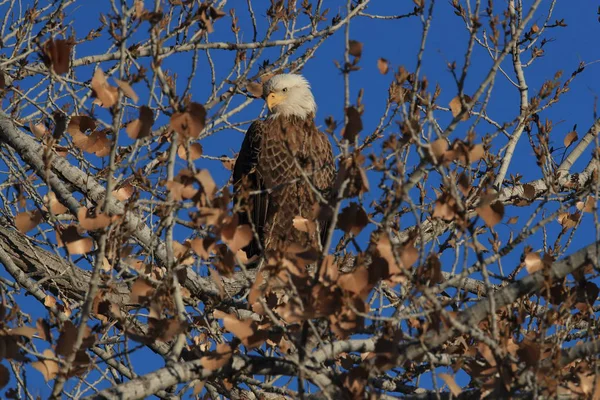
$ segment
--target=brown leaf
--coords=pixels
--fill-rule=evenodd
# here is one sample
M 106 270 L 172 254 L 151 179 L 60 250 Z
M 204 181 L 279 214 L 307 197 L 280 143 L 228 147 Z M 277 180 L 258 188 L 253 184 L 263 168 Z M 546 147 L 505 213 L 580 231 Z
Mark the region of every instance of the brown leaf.
M 65 321 L 63 326 L 59 337 L 57 341 L 56 350 L 57 355 L 69 356 L 73 351 L 78 329 L 74 325 L 71 321 Z
M 468 154 L 469 162 L 472 163 L 476 162 L 482 159 L 485 154 L 485 150 L 483 145 L 481 144 L 476 144 L 470 148 Z
M 596 212 L 597 208 L 597 203 L 594 197 L 595 196 L 588 196 L 584 203 L 583 201 L 577 202 L 576 206 L 578 210 L 583 212 L 586 213 L 592 213 Z
M 50 210 L 52 214 L 57 215 L 66 213 L 68 210 L 68 208 L 61 204 L 57 198 L 54 192 L 49 192 L 48 195 L 44 196 L 43 200 L 45 204 L 49 204 Z
M 81 150 L 87 151 L 91 146 L 89 144 L 89 136 L 86 135 L 81 133 L 75 133 L 77 134 L 73 134 L 73 142 L 75 146 Z
M 224 213 L 222 209 L 218 208 L 198 207 L 198 212 L 195 216 L 195 223 L 198 225 L 217 225 L 221 223 L 224 217 Z
M 221 238 L 224 242 L 227 240 L 231 240 L 235 233 L 236 228 L 238 227 L 239 221 L 239 217 L 236 213 L 232 216 L 226 216 L 223 221 L 221 225 Z
M 31 366 L 41 372 L 46 382 L 47 382 L 53 379 L 57 376 L 59 369 L 59 363 L 48 358 L 56 359 L 56 356 L 52 350 L 47 349 L 41 354 L 48 359 L 44 359 L 40 358 L 40 361 L 32 362 Z
M 143 15 L 147 12 L 146 11 L 144 8 L 144 0 L 135 0 L 134 4 L 135 10 L 135 15 L 136 19 L 141 19 Z
M 457 180 L 458 187 L 461 192 L 464 196 L 468 196 L 470 192 L 471 187 L 471 183 L 469 178 L 468 175 L 463 172 L 464 173 L 461 173 Z
M 191 102 L 187 107 L 185 112 L 181 113 L 174 113 L 170 120 L 170 126 L 174 131 L 187 138 L 198 138 L 205 125 L 206 111 L 202 105 L 197 103 Z
M 479 342 L 477 345 L 477 350 L 487 362 L 490 366 L 496 366 L 496 360 L 492 351 L 485 343 Z
M 183 265 L 192 265 L 194 261 L 193 255 L 192 257 L 189 252 L 191 245 L 187 240 L 184 244 L 182 244 L 175 240 L 172 240 L 172 246 L 174 255 L 177 260 L 178 264 Z M 180 282 L 183 286 L 184 281 L 180 278 Z
M 233 253 L 237 253 L 241 249 L 246 246 L 251 242 L 253 237 L 253 233 L 252 229 L 250 225 L 240 225 L 235 228 L 234 234 L 230 237 L 224 237 L 222 234 L 222 239 Z
M 347 299 L 339 312 L 330 314 L 329 318 L 331 325 L 331 329 L 338 338 L 343 339 L 354 333 L 364 325 L 364 318 L 357 313 L 365 314 L 367 311 L 365 303 L 361 298 L 355 296 Z
M 339 276 L 339 265 L 335 262 L 335 258 L 332 254 L 328 254 L 323 260 L 322 267 L 321 265 L 319 280 L 327 286 L 332 283 L 336 282 Z
M 108 215 L 103 213 L 99 213 L 96 211 L 95 215 L 89 210 L 85 207 L 80 207 L 78 211 L 78 219 L 82 228 L 89 231 L 93 230 L 97 230 L 105 228 L 111 223 L 111 219 Z
M 360 113 L 355 107 L 346 107 L 346 113 L 348 120 L 348 122 L 343 131 L 343 137 L 350 142 L 353 143 L 356 139 L 358 135 L 362 130 L 363 126 Z
M 222 367 L 228 363 L 232 356 L 232 349 L 228 344 L 224 343 L 220 343 L 216 345 L 216 350 L 208 353 L 207 355 L 203 356 L 200 360 L 202 367 L 208 371 L 213 371 L 218 369 Z
M 176 336 L 186 331 L 187 329 L 187 323 L 180 321 L 175 318 L 160 319 L 154 318 L 148 318 L 149 332 L 149 336 L 153 337 L 162 342 L 167 342 L 171 340 Z
M 350 233 L 356 236 L 368 225 L 369 221 L 368 216 L 364 209 L 358 204 L 354 202 L 351 202 L 350 205 L 344 208 L 338 217 L 337 227 L 342 230 L 346 233 Z
M 87 237 L 82 237 L 79 233 L 75 225 L 71 225 L 57 232 L 57 237 L 58 247 L 63 247 L 65 244 L 69 254 L 85 254 L 90 252 L 93 246 L 93 242 L 91 238 Z
M 11 336 L 5 334 L 0 336 L 0 358 L 24 362 L 29 360 L 24 356 L 22 349 L 23 344 L 23 339 L 17 336 Z M 16 310 L 11 310 L 11 314 L 8 315 L 12 316 L 15 314 Z M 6 309 L 3 313 L 7 311 Z
M 260 75 L 259 79 L 262 84 L 266 83 L 267 82 L 273 77 L 283 72 L 279 72 L 275 73 L 271 72 L 269 73 L 267 73 Z
M 479 216 L 483 219 L 485 223 L 488 227 L 492 228 L 501 221 L 504 215 L 504 205 L 500 202 L 495 202 L 490 204 L 479 206 L 476 210 Z
M 462 107 L 460 97 L 456 96 L 458 97 L 453 98 L 449 104 L 453 117 L 456 117 L 462 111 Z M 471 102 L 471 98 L 469 96 L 465 95 L 464 96 L 464 100 L 466 104 L 470 103 Z M 462 121 L 466 121 L 469 117 L 469 113 L 465 113 L 461 119 Z
M 89 371 L 91 366 L 91 359 L 85 350 L 79 350 L 75 355 L 73 362 L 72 367 L 67 373 L 67 377 L 79 376 L 83 375 Z
M 215 21 L 226 16 L 227 15 L 226 12 L 221 9 L 217 9 L 212 6 L 209 9 L 209 13 L 212 19 Z
M 112 267 L 109 261 L 106 257 L 103 257 L 102 267 L 101 265 L 101 267 L 103 271 L 108 272 L 112 270 Z
M 377 67 L 380 73 L 383 74 L 387 74 L 389 70 L 389 63 L 386 59 L 382 58 L 379 58 L 377 62 Z
M 349 43 L 349 54 L 355 57 L 360 58 L 362 54 L 363 45 L 360 41 L 350 40 Z
M 49 39 L 44 45 L 43 49 L 45 62 L 47 66 L 52 66 L 52 68 L 56 74 L 61 75 L 69 72 L 70 67 L 70 61 L 71 51 L 73 47 L 73 41 L 70 39 L 65 40 L 61 39 Z
M 514 224 L 518 221 L 519 217 L 517 216 L 513 216 L 515 217 L 512 217 L 508 219 L 507 224 Z
M 129 199 L 133 194 L 134 190 L 134 188 L 130 183 L 126 183 L 121 187 L 120 188 L 113 191 L 112 194 L 115 198 L 121 201 L 125 201 Z
M 206 238 L 199 238 L 193 239 L 190 243 L 192 248 L 194 252 L 204 260 L 208 260 L 212 254 L 214 256 L 216 240 L 213 238 L 208 237 Z
M 41 139 L 49 135 L 50 135 L 50 131 L 47 128 L 43 123 L 36 124 L 30 123 L 29 126 L 31 132 L 39 139 Z
M 85 151 L 92 153 L 99 157 L 103 157 L 109 155 L 112 146 L 112 142 L 108 138 L 105 131 L 101 131 L 99 132 L 94 132 L 89 136 L 87 149 Z
M 134 304 L 141 304 L 145 303 L 154 291 L 152 284 L 146 279 L 140 276 L 133 284 L 131 288 L 130 298 L 130 302 Z
M 203 149 L 200 143 L 193 143 L 188 146 L 189 148 L 189 153 L 186 149 L 184 145 L 180 145 L 177 152 L 178 156 L 183 160 L 187 160 L 188 154 L 189 154 L 189 160 L 194 161 L 200 158 L 203 153 Z
M 369 183 L 365 169 L 360 165 L 364 162 L 364 158 L 361 154 L 349 157 L 348 157 L 340 161 L 340 167 L 334 185 L 334 191 L 342 191 L 342 187 L 345 181 L 348 181 L 344 191 L 344 196 L 348 198 L 358 196 L 369 191 Z
M 52 336 L 49 323 L 45 320 L 41 318 L 37 318 L 39 319 L 36 322 L 36 329 L 39 337 L 43 340 L 47 341 L 48 343 L 52 343 Z
M 540 359 L 541 353 L 540 345 L 534 341 L 526 337 L 522 342 L 519 343 L 519 349 L 517 352 L 518 357 L 528 366 L 536 366 Z
M 455 140 L 452 144 L 451 148 L 444 153 L 444 163 L 447 165 L 452 162 L 456 160 L 460 161 L 463 164 L 467 164 L 479 161 L 485 154 L 485 149 L 483 145 L 479 144 L 471 145 L 459 140 Z
M 448 386 L 448 387 L 454 396 L 458 396 L 461 394 L 462 390 L 458 384 L 455 381 L 454 377 L 451 375 L 443 373 L 439 373 L 438 375 Z
M 56 306 L 57 303 L 56 299 L 52 296 L 46 296 L 44 300 L 44 306 L 51 308 Z
M 387 234 L 382 234 L 377 244 L 377 249 L 382 258 L 386 260 L 388 264 L 389 272 L 391 274 L 399 273 L 403 269 L 408 269 L 418 260 L 419 256 L 417 249 L 414 246 L 414 241 L 410 241 L 401 246 L 396 245 L 397 251 L 402 265 L 397 265 L 394 253 L 394 248 Z
M 139 118 L 129 123 L 126 128 L 126 132 L 131 139 L 141 139 L 150 136 L 152 131 L 152 126 L 154 122 L 154 116 L 152 110 L 147 106 L 144 105 L 139 108 Z
M 179 182 L 171 181 L 166 181 L 165 185 L 175 201 L 179 201 L 191 199 L 197 195 L 198 190 L 194 187 L 192 183 L 184 184 Z
M 441 269 L 441 264 L 438 257 L 435 253 L 431 253 L 428 257 L 424 265 L 419 266 L 416 272 L 421 281 L 429 285 L 436 284 L 443 282 L 444 278 Z
M 93 301 L 92 312 L 96 318 L 103 322 L 103 323 L 107 323 L 113 319 L 111 318 L 122 318 L 121 311 L 118 305 L 109 301 L 106 297 L 106 291 L 103 290 L 98 292 Z
M 20 326 L 22 327 L 13 328 L 8 331 L 8 334 L 14 336 L 22 336 L 26 337 L 30 339 L 37 333 L 38 329 L 33 327 L 24 326 Z
M 116 87 L 109 85 L 106 79 L 104 72 L 98 67 L 95 72 L 91 82 L 93 93 L 99 102 L 100 107 L 108 108 L 112 107 L 118 100 L 118 91 Z
M 253 96 L 257 98 L 261 98 L 263 95 L 263 84 L 261 83 L 255 82 L 251 82 L 246 85 L 246 90 Z
M 524 197 L 529 200 L 533 200 L 535 198 L 536 192 L 535 187 L 532 185 L 528 184 L 524 184 L 523 187 L 523 197 Z
M 106 131 L 94 131 L 96 124 L 92 118 L 83 115 L 72 117 L 67 128 L 67 132 L 69 132 L 73 138 L 75 146 L 84 151 L 90 153 L 95 153 L 97 156 L 102 157 L 109 154 L 112 145 L 111 141 L 107 138 Z M 91 135 L 86 135 L 84 132 L 88 130 L 92 130 Z
M 544 265 L 542 261 L 541 256 L 536 252 L 531 252 L 527 253 L 524 259 L 524 263 L 527 270 L 529 274 L 532 274 L 542 269 Z
M 203 22 L 202 23 L 203 27 L 205 28 L 207 33 L 212 33 L 214 32 L 214 28 L 213 23 L 208 16 L 206 12 L 201 12 L 196 15 L 198 15 L 198 19 Z
M 565 137 L 563 142 L 565 147 L 568 147 L 576 141 L 578 140 L 578 135 L 576 131 L 570 131 Z
M 70 118 L 67 128 L 67 132 L 71 134 L 75 138 L 78 134 L 82 134 L 88 130 L 93 131 L 96 129 L 96 123 L 94 119 L 88 116 L 84 115 L 77 115 Z
M 198 181 L 202 187 L 203 191 L 207 196 L 208 198 L 212 200 L 217 191 L 217 187 L 208 169 L 204 169 L 195 175 L 195 177 Z
M 230 171 L 232 171 L 234 167 L 235 163 L 235 161 L 234 159 L 226 158 L 222 158 L 221 161 L 224 168 Z
M 240 320 L 233 315 L 217 310 L 214 313 L 215 318 L 223 319 L 223 323 L 226 330 L 232 333 L 241 340 L 244 345 L 249 349 L 259 347 L 267 339 L 266 332 L 258 330 L 258 323 L 250 319 Z
M 306 319 L 314 317 L 311 309 L 307 307 L 302 307 L 299 303 L 296 298 L 291 298 L 286 302 L 275 307 L 274 311 L 288 324 L 297 323 Z
M 135 92 L 128 82 L 118 79 L 115 78 L 115 81 L 119 87 L 123 92 L 126 96 L 133 100 L 134 103 L 137 103 L 139 99 L 138 95 Z
M 21 212 L 15 218 L 15 224 L 17 228 L 20 232 L 25 234 L 35 228 L 42 220 L 42 214 L 38 209 L 33 211 Z
M 448 149 L 448 142 L 447 140 L 443 138 L 439 138 L 431 143 L 430 146 L 431 152 L 434 156 L 436 161 L 439 161 L 443 159 L 445 154 Z
M 216 261 L 213 263 L 221 275 L 228 277 L 232 277 L 235 265 L 235 256 L 233 252 L 231 252 L 225 244 L 216 245 Z
M 455 199 L 449 194 L 442 194 L 437 200 L 435 204 L 434 211 L 432 215 L 433 218 L 440 218 L 446 221 L 451 221 L 455 219 L 457 211 L 457 204 Z
M 407 95 L 409 91 L 397 83 L 396 82 L 392 82 L 391 86 L 389 88 L 389 98 L 394 102 L 400 105 L 409 100 L 410 96 Z
M 250 289 L 248 296 L 248 304 L 254 306 L 262 295 L 263 294 L 262 287 L 264 283 L 264 277 L 262 273 L 258 273 Z
M 0 389 L 4 388 L 9 382 L 10 380 L 10 373 L 8 369 L 2 364 L 0 364 Z
M 560 213 L 557 219 L 560 224 L 563 228 L 564 229 L 568 229 L 572 228 L 576 226 L 580 218 L 580 213 L 578 212 L 573 213 L 563 212 L 565 213 Z
M 293 225 L 295 229 L 301 232 L 305 232 L 309 234 L 310 235 L 314 234 L 316 231 L 316 223 L 313 221 L 301 216 L 295 216 L 293 219 Z
M 235 254 L 236 261 L 241 264 L 246 265 L 255 260 L 258 258 L 258 255 L 255 255 L 249 259 L 247 256 L 246 252 L 244 250 L 240 249 Z
M 80 328 L 75 326 L 72 322 L 67 320 L 64 323 L 59 337 L 56 344 L 56 354 L 61 355 L 66 357 L 73 353 L 75 349 L 74 346 Z M 95 342 L 95 337 L 90 327 L 86 325 L 83 328 L 83 340 L 80 349 L 90 348 Z
M 341 289 L 357 295 L 362 299 L 366 299 L 375 284 L 369 277 L 369 270 L 363 266 L 359 266 L 353 272 L 341 275 L 338 279 L 338 284 Z

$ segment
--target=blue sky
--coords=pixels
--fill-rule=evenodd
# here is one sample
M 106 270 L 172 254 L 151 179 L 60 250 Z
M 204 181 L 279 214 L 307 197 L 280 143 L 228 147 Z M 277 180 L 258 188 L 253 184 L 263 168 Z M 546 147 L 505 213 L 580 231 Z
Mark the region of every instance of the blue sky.
M 559 103 L 539 116 L 543 119 L 552 119 L 555 127 L 551 135 L 555 147 L 561 147 L 564 137 L 577 123 L 580 138 L 592 124 L 594 99 L 600 92 L 600 81 L 595 78 L 599 72 L 600 49 L 596 43 L 600 33 L 596 2 L 556 2 L 552 21 L 564 19 L 568 27 L 549 30 L 544 37 L 554 39 L 545 46 L 545 54 L 525 70 L 531 94 L 537 93 L 544 81 L 552 78 L 557 71 L 562 70 L 566 79 L 582 62 L 591 64 L 573 83 L 570 90 Z M 416 17 L 399 20 L 376 20 L 360 16 L 351 22 L 350 38 L 364 43 L 363 52 L 359 65 L 362 70 L 351 73 L 351 103 L 355 100 L 360 89 L 364 89 L 363 137 L 373 131 L 383 111 L 392 74 L 382 75 L 377 71 L 377 59 L 381 57 L 388 59 L 392 70 L 402 65 L 410 71 L 414 70 L 422 29 L 421 21 Z M 462 67 L 468 36 L 461 19 L 454 14 L 449 1 L 437 1 L 423 62 L 422 74 L 428 77 L 431 87 L 438 83 L 442 90 L 439 102 L 444 108 L 457 93 L 456 85 L 447 67 L 448 62 L 456 61 Z M 337 121 L 343 121 L 343 77 L 334 64 L 334 60 L 343 61 L 344 33 L 343 28 L 321 46 L 302 72 L 310 82 L 318 105 L 317 124 L 323 126 L 325 118 L 331 114 Z M 499 73 L 487 112 L 490 117 L 501 123 L 514 119 L 519 113 L 518 91 Z M 71 9 L 66 19 L 73 20 L 76 37 L 82 37 L 99 24 L 97 11 L 106 10 L 106 2 L 82 2 Z M 243 139 L 243 133 L 229 129 L 202 140 L 205 154 L 212 156 L 231 155 L 237 152 Z M 527 140 L 523 136 L 509 173 L 522 173 L 525 181 L 541 178 L 541 174 Z M 489 56 L 482 48 L 476 46 L 465 90 L 467 94 L 473 92 L 486 74 L 491 63 Z M 415 4 L 409 0 L 374 0 L 366 11 L 371 14 L 393 15 L 411 12 Z M 210 92 L 207 58 L 201 56 L 197 75 L 193 80 L 192 100 L 201 103 L 205 102 Z M 191 55 L 175 55 L 165 61 L 165 67 L 179 73 L 178 88 L 183 91 L 191 63 Z M 244 0 L 230 0 L 224 10 L 235 8 L 239 17 L 243 41 L 250 41 L 252 36 Z M 218 185 L 225 185 L 231 175 L 219 162 L 201 159 L 196 162 L 197 168 L 209 168 Z M 591 217 L 587 216 L 575 237 L 574 250 L 590 242 L 595 232 Z M 217 68 L 217 77 L 225 76 L 231 65 L 234 53 L 226 51 L 212 51 Z M 231 41 L 230 18 L 226 17 L 217 22 L 210 41 Z M 262 38 L 267 27 L 265 12 L 270 1 L 254 1 L 255 12 L 260 23 L 258 38 Z M 144 355 L 132 361 L 142 372 L 162 366 L 153 355 Z M 231 121 L 252 120 L 258 116 L 263 106 L 262 101 L 256 101 Z M 77 49 L 77 56 L 106 52 L 99 44 L 105 43 L 101 38 L 95 46 L 84 45 Z M 329 19 L 338 11 L 345 12 L 344 0 L 325 0 L 325 6 L 330 8 Z M 508 207 L 505 219 L 518 214 L 523 220 L 531 210 Z M 517 249 L 507 260 L 505 268 L 510 270 L 518 264 L 521 253 Z M 532 22 L 542 24 L 550 2 L 544 3 Z M 475 130 L 480 138 L 496 129 L 481 122 Z M 34 371 L 28 377 L 38 386 L 42 396 L 47 395 L 47 390 Z M 464 138 L 468 126 L 465 122 L 453 133 L 452 138 Z M 440 112 L 436 115 L 442 127 L 452 119 L 449 113 Z M 365 204 L 378 197 L 379 192 L 375 189 L 363 199 Z M 539 248 L 541 239 L 539 233 L 526 243 Z M 589 161 L 589 151 L 573 168 L 579 169 Z M 278 48 L 265 52 L 263 58 L 275 57 Z M 506 237 L 510 227 L 500 225 L 497 230 Z M 503 65 L 509 75 L 515 76 L 508 60 Z M 497 147 L 506 144 L 506 138 L 500 137 L 494 140 Z M 134 86 L 142 98 L 141 103 L 145 103 L 143 87 Z M 551 235 L 559 228 L 557 223 L 549 226 Z M 182 239 L 191 233 L 183 230 L 177 233 Z M 388 133 L 397 133 L 397 125 L 393 124 Z M 124 136 L 119 144 L 128 145 L 128 139 Z M 233 103 L 238 104 L 244 100 L 240 95 Z M 369 152 L 381 150 L 377 143 Z M 504 7 L 505 2 L 498 2 L 495 7 Z M 138 35 L 144 35 L 147 31 L 142 27 Z M 80 69 L 81 79 L 87 69 Z M 362 234 L 363 243 L 368 237 Z M 102 67 L 106 71 L 111 64 Z M 177 167 L 185 167 L 181 161 Z

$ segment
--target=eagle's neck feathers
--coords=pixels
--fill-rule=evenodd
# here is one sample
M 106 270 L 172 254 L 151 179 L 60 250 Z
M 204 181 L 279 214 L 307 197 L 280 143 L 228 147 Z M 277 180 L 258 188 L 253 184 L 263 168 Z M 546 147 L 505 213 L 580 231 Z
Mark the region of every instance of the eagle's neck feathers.
M 284 115 L 280 113 L 271 113 L 266 117 L 266 122 L 275 122 L 276 125 L 282 124 L 286 125 L 290 124 L 296 127 L 309 127 L 316 126 L 314 120 L 315 116 L 314 113 L 308 113 L 304 115 L 294 115 L 296 114 L 288 115 Z

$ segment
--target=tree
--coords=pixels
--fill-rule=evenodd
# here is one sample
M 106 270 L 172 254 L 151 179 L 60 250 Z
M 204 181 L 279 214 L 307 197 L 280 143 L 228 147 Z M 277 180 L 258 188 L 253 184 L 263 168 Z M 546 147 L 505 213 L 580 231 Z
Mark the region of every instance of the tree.
M 2 27 L 0 139 L 1 191 L 0 226 L 2 378 L 4 397 L 132 398 L 194 396 L 213 398 L 323 398 L 406 397 L 473 398 L 534 397 L 599 398 L 597 317 L 599 146 L 600 118 L 581 131 L 559 127 L 555 111 L 575 97 L 568 89 L 587 75 L 584 61 L 563 76 L 545 56 L 568 26 L 552 1 L 467 2 L 346 0 L 260 1 L 142 1 L 20 3 L 9 0 Z M 297 249 L 249 266 L 241 250 L 254 233 L 236 220 L 229 179 L 235 153 L 250 122 L 264 113 L 260 87 L 273 73 L 309 71 L 313 64 L 316 72 L 310 77 L 320 109 L 318 119 L 334 144 L 338 169 L 334 197 L 314 217 L 326 215 L 333 220 L 326 245 L 318 249 Z M 440 20 L 456 28 L 435 62 L 430 37 Z M 408 51 L 400 57 L 385 48 L 404 25 L 412 28 L 402 39 Z M 390 37 L 374 39 L 365 26 L 385 28 Z M 296 229 L 311 229 L 315 221 L 298 222 Z M 339 82 L 340 95 L 320 87 L 334 87 Z

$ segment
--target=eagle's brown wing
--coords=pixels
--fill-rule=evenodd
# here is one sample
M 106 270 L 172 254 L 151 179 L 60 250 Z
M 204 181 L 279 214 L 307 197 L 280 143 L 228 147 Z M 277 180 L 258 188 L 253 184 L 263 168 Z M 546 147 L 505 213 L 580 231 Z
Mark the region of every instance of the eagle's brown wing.
M 280 247 L 277 243 L 285 245 L 296 243 L 302 246 L 316 246 L 315 239 L 293 227 L 294 216 L 312 217 L 314 206 L 322 196 L 328 201 L 334 178 L 334 165 L 331 145 L 327 137 L 316 128 L 313 118 L 302 119 L 279 117 L 266 122 L 258 167 L 266 188 L 272 189 L 269 199 L 263 240 L 267 247 Z M 315 193 L 315 189 L 321 192 L 321 197 Z M 320 229 L 321 234 L 326 229 Z
M 261 236 L 264 228 L 267 213 L 268 201 L 268 197 L 265 193 L 255 194 L 247 196 L 243 195 L 251 191 L 262 191 L 265 187 L 263 182 L 257 170 L 258 161 L 260 156 L 261 145 L 263 138 L 264 122 L 260 120 L 256 120 L 249 128 L 246 134 L 233 169 L 234 199 L 234 205 L 241 207 L 238 215 L 240 224 L 253 224 L 258 235 Z M 243 249 L 249 258 L 260 253 L 261 246 L 255 239 L 250 244 Z
M 319 232 L 311 236 L 294 228 L 293 220 L 297 215 L 309 218 L 313 215 L 313 207 L 322 196 L 328 202 L 334 179 L 334 163 L 331 145 L 327 137 L 317 129 L 312 118 L 306 119 L 273 118 L 265 121 L 256 121 L 250 127 L 245 137 L 235 165 L 233 175 L 235 204 L 241 206 L 239 216 L 241 224 L 252 224 L 256 230 L 260 241 L 254 241 L 244 249 L 249 258 L 260 253 L 261 247 L 266 250 L 284 247 L 294 242 L 303 246 L 315 246 L 320 233 L 323 240 L 327 231 L 327 222 L 325 221 Z M 248 191 L 262 191 L 262 193 L 247 195 Z M 315 193 L 315 189 L 321 192 L 321 197 Z

